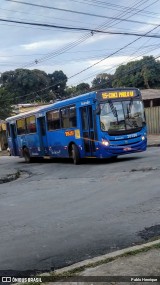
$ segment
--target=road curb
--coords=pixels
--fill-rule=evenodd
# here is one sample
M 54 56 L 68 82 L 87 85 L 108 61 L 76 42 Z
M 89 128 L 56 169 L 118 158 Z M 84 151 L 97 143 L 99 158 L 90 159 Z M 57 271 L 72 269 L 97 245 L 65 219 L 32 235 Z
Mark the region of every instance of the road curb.
M 115 259 L 124 255 L 127 254 L 137 251 L 137 253 L 142 250 L 149 249 L 155 246 L 160 244 L 160 239 L 140 245 L 133 246 L 131 247 L 116 251 L 103 255 L 82 261 L 66 267 L 64 268 L 58 269 L 53 272 L 55 276 L 61 274 L 78 269 L 88 267 L 86 266 L 92 267 L 92 268 L 97 266 L 97 263 L 102 262 L 102 263 L 106 261 L 111 259 Z M 51 272 L 49 272 L 51 273 L 46 275 L 49 275 L 53 273 Z

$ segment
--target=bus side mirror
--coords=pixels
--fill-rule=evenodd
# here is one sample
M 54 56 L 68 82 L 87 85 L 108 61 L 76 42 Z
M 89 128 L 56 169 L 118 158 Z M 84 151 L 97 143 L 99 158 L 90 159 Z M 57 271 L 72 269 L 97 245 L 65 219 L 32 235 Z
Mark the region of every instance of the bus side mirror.
M 99 115 L 100 115 L 101 109 L 100 110 L 100 105 L 98 104 L 96 108 L 96 114 Z

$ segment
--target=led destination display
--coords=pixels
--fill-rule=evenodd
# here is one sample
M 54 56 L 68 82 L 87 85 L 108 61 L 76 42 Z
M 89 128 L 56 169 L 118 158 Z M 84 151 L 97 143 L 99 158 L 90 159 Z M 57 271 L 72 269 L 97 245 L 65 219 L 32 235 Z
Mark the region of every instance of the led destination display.
M 135 95 L 135 91 L 131 90 L 132 91 L 119 91 L 103 92 L 101 93 L 102 99 L 112 99 L 123 98 L 134 97 Z

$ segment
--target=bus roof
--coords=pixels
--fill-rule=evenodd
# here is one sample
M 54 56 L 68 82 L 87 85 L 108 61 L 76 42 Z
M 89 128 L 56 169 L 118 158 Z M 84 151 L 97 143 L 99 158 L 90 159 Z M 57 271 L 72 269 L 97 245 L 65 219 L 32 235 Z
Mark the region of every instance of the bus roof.
M 73 104 L 78 101 L 83 100 L 90 98 L 93 98 L 96 94 L 96 92 L 95 91 L 91 91 L 93 92 L 86 93 L 78 96 L 63 100 L 59 101 L 56 102 L 48 105 L 40 106 L 34 109 L 27 112 L 24 112 L 20 114 L 13 116 L 7 118 L 6 121 L 8 121 L 25 117 L 36 114 L 41 111 L 48 111 L 54 108 L 58 108 L 68 104 Z
M 7 118 L 6 121 L 23 118 L 28 116 L 36 114 L 41 111 L 48 111 L 53 109 L 54 108 L 59 108 L 65 106 L 63 105 L 67 106 L 67 105 L 76 103 L 77 101 L 86 100 L 90 98 L 96 98 L 96 94 L 100 92 L 110 91 L 131 90 L 136 90 L 139 94 L 140 90 L 139 89 L 132 87 L 120 87 L 118 88 L 110 88 L 102 89 L 90 92 L 80 95 L 70 98 L 53 103 L 48 105 L 42 106 L 40 106 L 30 111 L 26 112 L 10 117 Z

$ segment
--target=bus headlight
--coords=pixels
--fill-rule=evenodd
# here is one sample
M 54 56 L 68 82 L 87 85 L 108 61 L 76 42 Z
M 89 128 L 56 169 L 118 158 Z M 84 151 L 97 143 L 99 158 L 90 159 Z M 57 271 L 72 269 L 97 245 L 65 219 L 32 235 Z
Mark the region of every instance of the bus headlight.
M 108 140 L 104 139 L 102 139 L 102 144 L 106 146 L 109 146 L 110 144 Z
M 143 141 L 145 140 L 145 136 L 140 137 L 142 138 L 142 142 Z

